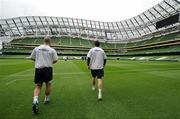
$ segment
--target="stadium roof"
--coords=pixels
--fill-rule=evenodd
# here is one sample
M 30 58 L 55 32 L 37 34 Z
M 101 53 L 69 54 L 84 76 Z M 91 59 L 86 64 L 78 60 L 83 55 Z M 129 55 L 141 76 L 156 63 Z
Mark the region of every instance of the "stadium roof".
M 128 19 L 141 13 L 162 1 L 164 0 L 84 0 L 33 0 L 28 1 L 20 0 L 0 0 L 0 17 L 1 19 L 24 16 L 57 16 L 75 18 L 85 19 L 92 20 L 108 22 L 116 21 L 120 21 L 126 19 Z
M 112 22 L 105 22 L 88 20 L 82 19 L 72 18 L 56 17 L 36 16 L 14 17 L 16 18 L 1 19 L 0 22 L 0 35 L 1 37 L 6 36 L 16 37 L 27 36 L 41 36 L 45 35 L 58 36 L 66 35 L 71 36 L 75 36 L 91 38 L 100 39 L 105 39 L 111 41 L 125 41 L 134 39 L 142 37 L 159 31 L 165 29 L 173 27 L 177 27 L 177 29 L 179 29 L 180 23 L 177 23 L 173 25 L 160 29 L 156 30 L 156 22 L 178 13 L 180 13 L 180 2 L 176 0 L 164 0 L 158 4 L 142 13 L 134 17 L 122 21 Z

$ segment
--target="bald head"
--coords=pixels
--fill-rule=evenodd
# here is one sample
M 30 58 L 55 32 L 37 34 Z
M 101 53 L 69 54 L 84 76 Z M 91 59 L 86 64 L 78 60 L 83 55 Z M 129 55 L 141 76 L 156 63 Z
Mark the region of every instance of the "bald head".
M 46 37 L 44 38 L 44 42 L 46 45 L 50 45 L 51 43 L 51 38 L 50 37 Z

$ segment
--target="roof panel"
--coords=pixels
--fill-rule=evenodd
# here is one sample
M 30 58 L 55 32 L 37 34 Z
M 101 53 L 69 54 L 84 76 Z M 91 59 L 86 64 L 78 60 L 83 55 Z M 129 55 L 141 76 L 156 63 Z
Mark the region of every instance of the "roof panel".
M 94 38 L 102 37 L 100 38 L 105 37 L 105 32 L 107 33 L 108 39 L 113 39 L 126 40 L 141 37 L 146 34 L 149 34 L 158 31 L 155 27 L 155 23 L 158 21 L 163 19 L 169 16 L 180 12 L 180 4 L 175 1 L 177 0 L 164 0 L 164 1 L 142 13 L 136 16 L 126 20 L 115 22 L 105 22 L 86 20 L 82 19 L 70 18 L 55 17 L 37 16 L 20 17 L 7 19 L 1 19 L 0 22 L 1 29 L 5 31 L 7 35 L 8 34 L 11 34 L 11 36 L 16 35 L 28 35 L 28 33 L 32 33 L 36 32 L 36 34 L 45 34 L 43 35 L 57 33 L 58 35 L 62 33 L 65 34 L 82 34 L 88 37 L 96 37 Z M 179 23 L 178 23 L 174 25 L 179 25 Z

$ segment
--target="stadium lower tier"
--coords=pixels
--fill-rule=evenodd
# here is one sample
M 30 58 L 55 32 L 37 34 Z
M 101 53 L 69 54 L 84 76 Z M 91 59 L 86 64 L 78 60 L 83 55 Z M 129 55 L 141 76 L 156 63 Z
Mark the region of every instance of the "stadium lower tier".
M 109 61 L 110 60 L 124 60 L 139 61 L 161 61 L 176 62 L 180 62 L 180 55 L 172 55 L 170 56 L 164 55 L 162 56 L 121 56 L 115 57 L 109 56 L 107 57 Z M 31 55 L 0 55 L 0 59 L 29 59 L 27 58 Z M 71 60 L 85 60 L 85 58 L 81 56 L 59 56 L 59 60 L 68 60 L 66 59 Z
M 173 46 L 158 48 L 148 49 L 144 50 L 130 51 L 125 51 L 127 52 L 108 50 L 110 51 L 106 50 L 108 51 L 105 50 L 106 54 L 109 55 L 131 55 L 144 54 L 159 53 L 167 53 L 176 52 L 180 52 L 180 45 L 175 45 L 177 46 Z M 83 49 L 77 48 L 79 49 L 71 49 L 71 51 L 68 47 L 68 49 L 64 48 L 64 49 L 62 48 L 60 49 L 56 49 L 59 55 L 60 54 L 81 54 L 83 55 L 88 53 L 89 49 Z M 34 47 L 30 48 L 23 48 L 11 47 L 7 47 L 9 48 L 5 48 L 0 51 L 3 52 L 10 52 L 15 53 L 13 52 L 19 53 L 17 52 L 22 53 L 31 53 Z

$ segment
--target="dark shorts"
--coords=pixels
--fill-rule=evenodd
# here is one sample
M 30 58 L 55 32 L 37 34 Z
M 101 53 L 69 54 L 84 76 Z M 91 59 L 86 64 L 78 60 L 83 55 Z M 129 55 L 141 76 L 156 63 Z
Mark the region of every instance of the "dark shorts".
M 45 67 L 43 68 L 38 68 L 40 69 L 36 68 L 35 71 L 35 76 L 34 80 L 35 84 L 42 84 L 43 82 L 47 83 L 51 81 L 53 77 L 53 73 L 52 75 L 53 71 L 52 67 Z
M 94 78 L 98 77 L 96 78 L 101 79 L 104 75 L 104 69 L 96 69 L 98 70 L 91 69 L 91 73 Z

